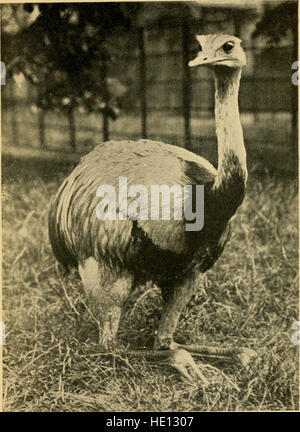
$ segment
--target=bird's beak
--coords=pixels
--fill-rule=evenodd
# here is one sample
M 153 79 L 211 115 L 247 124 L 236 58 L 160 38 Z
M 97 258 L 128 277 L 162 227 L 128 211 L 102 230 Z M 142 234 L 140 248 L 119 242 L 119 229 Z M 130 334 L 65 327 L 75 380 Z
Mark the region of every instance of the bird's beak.
M 199 53 L 193 60 L 189 61 L 188 65 L 191 67 L 199 66 L 201 65 L 210 63 L 210 61 L 207 56 L 206 57 L 203 53 Z
M 210 58 L 201 52 L 192 60 L 187 64 L 191 67 L 192 67 L 204 65 L 220 64 L 223 62 L 228 62 L 228 57 L 217 56 L 213 57 Z

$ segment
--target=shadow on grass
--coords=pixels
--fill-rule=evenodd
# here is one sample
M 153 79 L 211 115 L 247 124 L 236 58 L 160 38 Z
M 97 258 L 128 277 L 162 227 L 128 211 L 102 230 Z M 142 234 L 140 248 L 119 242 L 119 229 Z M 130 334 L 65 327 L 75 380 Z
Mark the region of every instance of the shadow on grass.
M 5 183 L 12 183 L 19 180 L 30 181 L 34 177 L 39 177 L 46 182 L 54 180 L 62 175 L 67 175 L 71 172 L 75 165 L 73 162 L 63 161 L 56 161 L 41 159 L 31 159 L 17 158 L 3 154 L 2 159 L 2 181 Z

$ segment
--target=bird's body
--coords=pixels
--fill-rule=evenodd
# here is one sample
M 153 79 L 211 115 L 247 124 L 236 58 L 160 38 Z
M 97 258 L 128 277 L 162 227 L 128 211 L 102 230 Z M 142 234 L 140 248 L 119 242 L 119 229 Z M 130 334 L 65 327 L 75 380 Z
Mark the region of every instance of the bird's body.
M 204 272 L 213 265 L 223 249 L 228 234 L 228 222 L 236 208 L 231 207 L 227 217 L 224 217 L 229 204 L 221 196 L 218 204 L 218 191 L 213 188 L 218 174 L 216 169 L 206 160 L 186 150 L 160 142 L 143 140 L 139 141 L 112 141 L 101 144 L 86 156 L 62 185 L 51 208 L 50 219 L 50 238 L 56 258 L 66 267 L 77 265 L 91 257 L 104 264 L 112 267 L 117 272 L 124 268 L 132 274 L 136 282 L 147 279 L 160 284 L 176 279 L 185 278 L 190 271 Z M 202 231 L 185 231 L 185 220 L 133 220 L 129 218 L 123 221 L 99 220 L 96 216 L 96 209 L 99 199 L 96 195 L 97 188 L 104 184 L 112 185 L 117 191 L 119 177 L 127 177 L 129 186 L 133 184 L 143 184 L 149 191 L 153 183 L 170 186 L 191 184 L 204 185 L 205 222 Z M 243 195 L 243 179 L 241 178 L 240 196 L 235 197 L 237 205 L 241 202 Z
M 197 276 L 211 268 L 222 252 L 229 235 L 230 220 L 243 200 L 247 175 L 244 143 L 238 109 L 238 93 L 241 67 L 236 67 L 237 58 L 232 59 L 234 67 L 227 67 L 228 57 L 223 58 L 226 66 L 217 66 L 215 71 L 216 93 L 216 121 L 219 152 L 218 171 L 206 160 L 186 150 L 163 143 L 148 140 L 132 141 L 111 141 L 99 145 L 81 160 L 79 164 L 61 186 L 51 206 L 49 218 L 49 232 L 54 255 L 65 268 L 77 266 L 87 293 L 95 310 L 103 322 L 100 339 L 105 346 L 116 335 L 122 304 L 136 284 L 146 280 L 154 281 L 161 289 L 164 302 L 164 309 L 159 328 L 155 347 L 174 347 L 173 336 L 181 311 L 197 287 Z M 120 176 L 128 179 L 128 185 L 144 185 L 149 193 L 153 184 L 171 186 L 204 185 L 204 227 L 199 231 L 187 231 L 185 219 L 156 220 L 139 218 L 135 220 L 129 217 L 124 220 L 98 220 L 96 212 L 98 202 L 97 189 L 102 185 L 110 185 L 117 189 Z M 213 43 L 208 36 L 200 36 L 207 45 Z M 195 196 L 191 193 L 186 199 L 192 202 Z M 117 204 L 116 212 L 119 216 L 121 205 Z

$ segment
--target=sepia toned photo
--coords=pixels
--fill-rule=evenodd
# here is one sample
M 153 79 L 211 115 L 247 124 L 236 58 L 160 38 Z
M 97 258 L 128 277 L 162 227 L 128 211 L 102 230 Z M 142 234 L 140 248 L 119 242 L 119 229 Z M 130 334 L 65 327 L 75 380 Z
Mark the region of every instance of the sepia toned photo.
M 300 340 L 298 251 L 298 2 L 281 0 L 188 1 L 1 3 L 1 143 L 2 165 L 2 309 L 0 317 L 0 347 L 2 358 L 2 412 L 89 412 L 110 413 L 105 427 L 180 426 L 195 426 L 197 413 L 232 411 L 299 411 L 299 348 Z M 134 413 L 183 413 L 180 417 L 159 417 L 143 422 Z

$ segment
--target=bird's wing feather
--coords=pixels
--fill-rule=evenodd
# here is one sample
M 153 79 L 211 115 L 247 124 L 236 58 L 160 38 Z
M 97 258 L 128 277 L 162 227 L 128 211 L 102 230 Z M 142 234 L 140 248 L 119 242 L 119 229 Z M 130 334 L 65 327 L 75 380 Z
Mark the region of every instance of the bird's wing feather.
M 133 185 L 143 185 L 151 197 L 151 185 L 183 186 L 187 184 L 205 184 L 214 180 L 216 173 L 215 168 L 206 160 L 183 149 L 162 143 L 146 140 L 136 141 L 114 141 L 101 144 L 84 157 L 65 182 L 58 193 L 56 216 L 55 224 L 60 233 L 64 237 L 71 255 L 78 257 L 80 253 L 86 256 L 108 255 L 112 257 L 123 257 L 131 240 L 133 221 L 129 218 L 125 220 L 112 220 L 99 221 L 96 216 L 96 209 L 99 199 L 96 195 L 98 187 L 104 184 L 113 185 L 118 192 L 119 182 L 119 177 L 127 177 L 128 188 Z M 177 253 L 184 253 L 187 247 L 185 240 L 185 221 L 172 219 L 174 206 L 171 206 L 171 220 L 143 220 L 139 218 L 136 224 L 152 242 L 157 247 Z M 128 199 L 128 205 L 134 201 L 133 197 Z M 120 207 L 117 200 L 117 214 Z

